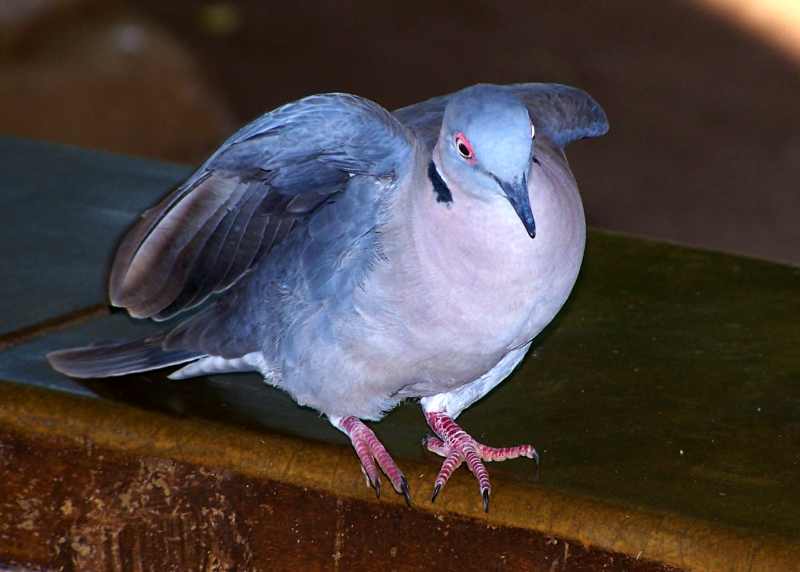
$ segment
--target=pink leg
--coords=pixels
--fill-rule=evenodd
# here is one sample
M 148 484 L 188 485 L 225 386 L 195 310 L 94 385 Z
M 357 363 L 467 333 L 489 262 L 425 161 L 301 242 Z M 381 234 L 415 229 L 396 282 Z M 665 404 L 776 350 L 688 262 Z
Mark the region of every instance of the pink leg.
M 386 474 L 396 492 L 404 496 L 406 502 L 410 507 L 410 494 L 407 480 L 403 474 L 372 430 L 356 417 L 351 416 L 340 419 L 339 426 L 349 437 L 362 466 L 362 470 L 366 477 L 368 482 L 375 490 L 376 496 L 380 497 L 381 487 L 378 466 Z
M 499 448 L 488 447 L 476 441 L 449 416 L 441 412 L 426 412 L 426 419 L 430 427 L 438 437 L 428 437 L 423 443 L 429 450 L 446 458 L 435 480 L 432 501 L 434 501 L 454 471 L 464 462 L 477 479 L 485 510 L 488 511 L 491 488 L 488 473 L 482 461 L 502 461 L 524 456 L 535 460 L 538 468 L 539 458 L 533 446 L 527 444 L 513 447 Z

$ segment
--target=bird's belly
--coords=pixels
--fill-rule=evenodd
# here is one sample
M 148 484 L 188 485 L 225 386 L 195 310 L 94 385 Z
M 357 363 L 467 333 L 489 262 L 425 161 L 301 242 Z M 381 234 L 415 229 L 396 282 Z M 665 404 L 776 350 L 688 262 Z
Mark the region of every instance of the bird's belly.
M 449 390 L 472 381 L 489 371 L 509 352 L 530 342 L 556 315 L 567 299 L 577 278 L 585 244 L 585 225 L 580 197 L 571 179 L 563 180 L 537 175 L 535 180 L 539 190 L 532 198 L 537 224 L 537 236 L 530 238 L 516 214 L 505 201 L 460 213 L 442 209 L 434 213 L 442 219 L 426 223 L 423 231 L 448 228 L 447 234 L 417 237 L 415 244 L 420 245 L 411 261 L 395 264 L 380 286 L 389 292 L 386 303 L 394 308 L 392 313 L 403 325 L 390 331 L 403 338 L 411 358 L 405 363 L 415 377 L 414 386 L 405 389 L 422 395 Z
M 510 351 L 527 344 L 553 319 L 565 301 L 574 282 L 574 278 L 563 278 L 560 272 L 533 273 L 531 267 L 519 264 L 523 271 L 506 273 L 509 283 L 506 287 L 489 293 L 481 286 L 474 284 L 451 285 L 447 292 L 452 293 L 452 304 L 445 309 L 426 307 L 427 319 L 420 319 L 409 326 L 410 333 L 409 342 L 416 348 L 428 348 L 426 361 L 415 363 L 417 382 L 414 390 L 421 394 L 438 393 L 449 390 L 470 382 L 489 371 Z
M 491 370 L 512 350 L 525 345 L 550 322 L 566 299 L 577 275 L 583 243 L 564 246 L 574 264 L 542 264 L 541 248 L 494 263 L 495 272 L 465 280 L 452 276 L 446 280 L 418 274 L 415 279 L 397 274 L 387 281 L 369 280 L 354 298 L 354 310 L 326 316 L 326 322 L 335 325 L 329 335 L 321 335 L 319 327 L 306 323 L 302 354 L 284 374 L 284 387 L 300 403 L 334 415 L 355 415 L 367 419 L 376 419 L 403 398 L 428 396 L 453 390 L 469 383 Z
M 458 210 L 468 199 L 456 196 L 452 208 L 440 207 L 402 217 L 396 226 L 383 229 L 383 256 L 363 284 L 353 293 L 352 306 L 341 315 L 330 317 L 331 335 L 322 338 L 317 329 L 309 327 L 307 359 L 298 360 L 298 369 L 292 373 L 295 399 L 327 413 L 375 419 L 405 397 L 435 395 L 462 387 L 492 370 L 509 352 L 526 345 L 554 318 L 568 297 L 578 275 L 585 241 L 585 223 L 577 188 L 558 156 L 542 156 L 543 173 L 532 173 L 529 179 L 538 191 L 531 197 L 537 224 L 537 235 L 532 240 L 507 202 L 500 201 L 493 205 L 481 204 Z
M 494 242 L 482 242 L 473 248 L 466 240 L 453 241 L 453 248 L 468 250 L 450 253 L 446 257 L 454 262 L 445 267 L 417 263 L 417 275 L 409 276 L 398 273 L 390 284 L 383 283 L 386 322 L 374 330 L 377 347 L 402 348 L 396 355 L 386 357 L 400 375 L 393 381 L 404 395 L 424 396 L 451 390 L 473 381 L 490 370 L 510 351 L 528 343 L 553 319 L 566 300 L 576 279 L 583 251 L 584 229 L 531 240 L 516 220 L 520 228 L 513 227 L 513 235 Z

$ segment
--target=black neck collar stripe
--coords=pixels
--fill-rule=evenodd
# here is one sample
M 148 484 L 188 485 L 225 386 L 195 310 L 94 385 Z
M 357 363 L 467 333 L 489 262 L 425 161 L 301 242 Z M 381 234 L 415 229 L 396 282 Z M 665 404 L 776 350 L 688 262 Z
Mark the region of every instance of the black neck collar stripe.
M 428 176 L 432 184 L 434 192 L 436 196 L 436 202 L 449 203 L 453 202 L 452 194 L 446 183 L 440 175 L 433 161 L 431 161 L 428 168 Z

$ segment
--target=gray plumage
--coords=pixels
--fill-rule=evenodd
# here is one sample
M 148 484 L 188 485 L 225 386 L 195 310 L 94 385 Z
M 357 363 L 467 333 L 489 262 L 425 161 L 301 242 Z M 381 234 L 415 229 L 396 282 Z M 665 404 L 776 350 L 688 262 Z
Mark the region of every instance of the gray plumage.
M 563 305 L 580 268 L 585 232 L 581 202 L 562 150 L 571 140 L 602 135 L 609 128 L 603 110 L 589 95 L 572 87 L 550 84 L 519 84 L 510 86 L 479 85 L 390 113 L 371 101 L 348 94 L 312 95 L 263 115 L 230 137 L 185 183 L 144 214 L 119 245 L 110 276 L 110 299 L 135 317 L 162 320 L 204 304 L 196 315 L 148 340 L 53 352 L 48 357 L 53 367 L 76 378 L 119 375 L 197 360 L 172 375 L 182 377 L 222 371 L 259 370 L 268 382 L 289 392 L 298 403 L 316 408 L 337 424 L 343 418 L 376 419 L 406 397 L 420 397 L 426 412 L 437 407 L 454 417 L 504 378 L 523 357 L 531 341 Z

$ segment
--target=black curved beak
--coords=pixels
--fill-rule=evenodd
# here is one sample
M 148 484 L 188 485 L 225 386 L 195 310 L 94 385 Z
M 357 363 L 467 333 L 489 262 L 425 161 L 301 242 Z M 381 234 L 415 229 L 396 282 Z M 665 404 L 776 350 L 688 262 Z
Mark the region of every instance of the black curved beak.
M 529 198 L 527 178 L 524 174 L 519 180 L 511 183 L 504 182 L 498 180 L 498 182 L 505 193 L 507 198 L 522 222 L 527 232 L 531 238 L 535 238 L 536 234 L 536 227 Z

